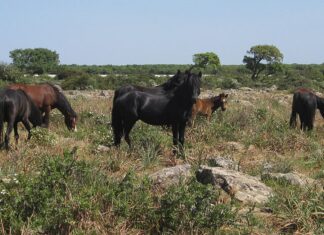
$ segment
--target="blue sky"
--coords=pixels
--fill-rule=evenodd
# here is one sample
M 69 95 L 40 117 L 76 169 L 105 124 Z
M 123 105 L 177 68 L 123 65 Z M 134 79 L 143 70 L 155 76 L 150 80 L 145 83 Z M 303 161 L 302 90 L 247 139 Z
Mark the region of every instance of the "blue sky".
M 19 48 L 31 48 L 42 47 L 57 51 L 62 64 L 173 64 L 192 64 L 192 54 L 209 51 L 215 52 L 220 58 L 222 64 L 241 64 L 244 55 L 251 46 L 259 44 L 271 44 L 277 46 L 284 55 L 284 63 L 324 63 L 324 0 L 199 0 L 58 0 L 0 0 L 0 61 L 10 63 L 9 51 Z

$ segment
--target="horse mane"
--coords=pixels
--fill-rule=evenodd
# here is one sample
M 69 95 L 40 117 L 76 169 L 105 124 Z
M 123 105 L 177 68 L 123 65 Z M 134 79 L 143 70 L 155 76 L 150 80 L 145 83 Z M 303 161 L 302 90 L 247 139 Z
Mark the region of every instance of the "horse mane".
M 180 86 L 183 82 L 183 78 L 181 76 L 190 74 L 188 73 L 190 72 L 186 71 L 183 73 L 182 74 L 180 70 L 178 70 L 177 73 L 170 78 L 164 83 L 158 86 L 158 87 L 162 87 L 165 91 L 170 90 L 174 88 L 176 88 Z M 180 82 L 179 80 L 180 78 Z
M 191 84 L 189 85 L 196 88 L 199 87 L 200 89 L 201 81 L 202 73 L 200 72 L 197 74 L 189 72 L 191 71 L 187 72 L 187 71 L 184 73 L 188 74 L 187 81 Z
M 63 89 L 58 85 L 49 83 L 45 83 L 48 85 L 53 88 L 57 96 L 58 107 L 57 107 L 64 115 L 69 114 L 69 116 L 71 116 L 76 117 L 77 115 L 73 109 L 72 108 L 70 104 L 67 99 L 63 93 Z M 62 108 L 63 107 L 65 108 Z M 66 109 L 68 110 L 65 110 Z

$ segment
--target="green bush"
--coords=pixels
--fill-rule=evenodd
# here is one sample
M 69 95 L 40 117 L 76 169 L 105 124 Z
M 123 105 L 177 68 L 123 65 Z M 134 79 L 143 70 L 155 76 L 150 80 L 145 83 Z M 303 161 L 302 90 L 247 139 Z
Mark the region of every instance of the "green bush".
M 203 231 L 207 228 L 214 232 L 218 230 L 222 226 L 232 224 L 235 218 L 235 214 L 230 205 L 217 203 L 219 193 L 210 186 L 203 185 L 197 182 L 196 179 L 192 179 L 188 184 L 182 184 L 170 187 L 166 193 L 161 199 L 161 206 L 159 210 L 160 216 L 160 231 L 163 232 L 196 231 Z
M 11 65 L 1 64 L 0 65 L 0 80 L 1 80 L 9 82 L 19 82 L 20 80 L 23 76 L 22 72 L 17 68 Z
M 0 218 L 5 230 L 14 234 L 18 234 L 23 226 L 28 226 L 39 233 L 54 234 L 67 234 L 75 224 L 79 223 L 80 219 L 87 213 L 91 213 L 93 209 L 91 202 L 93 196 L 90 185 L 93 181 L 90 174 L 89 168 L 85 162 L 76 161 L 75 157 L 71 154 L 66 152 L 63 156 L 57 156 L 45 158 L 38 174 L 30 175 L 18 174 L 16 183 L 7 184 L 3 183 L 0 186 L 3 193 L 0 195 L 1 205 Z M 88 186 L 85 191 L 86 184 Z

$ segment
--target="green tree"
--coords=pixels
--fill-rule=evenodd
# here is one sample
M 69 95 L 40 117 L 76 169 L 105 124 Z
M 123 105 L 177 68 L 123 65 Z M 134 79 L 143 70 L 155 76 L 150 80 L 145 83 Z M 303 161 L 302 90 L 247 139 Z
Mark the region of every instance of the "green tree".
M 220 60 L 218 56 L 215 53 L 211 52 L 207 52 L 203 53 L 198 53 L 193 55 L 193 58 L 194 66 L 191 67 L 205 68 L 208 66 L 212 68 L 212 70 L 216 72 L 218 66 L 219 68 L 220 64 Z
M 45 48 L 37 48 L 33 49 L 27 48 L 29 49 L 17 49 L 10 52 L 10 56 L 13 60 L 13 64 L 22 70 L 29 73 L 35 73 L 42 74 L 46 72 L 50 72 L 52 71 L 58 66 L 59 62 L 59 55 L 54 51 L 49 50 Z
M 246 64 L 246 68 L 252 71 L 252 77 L 251 75 L 252 80 L 257 80 L 258 77 L 261 72 L 265 70 L 271 71 L 271 73 L 275 72 L 276 68 L 280 68 L 279 64 L 281 64 L 283 59 L 283 55 L 278 48 L 272 45 L 257 45 L 252 47 L 251 47 L 249 51 L 247 51 L 247 53 L 252 56 L 245 55 L 243 61 Z M 267 63 L 262 63 L 264 61 Z

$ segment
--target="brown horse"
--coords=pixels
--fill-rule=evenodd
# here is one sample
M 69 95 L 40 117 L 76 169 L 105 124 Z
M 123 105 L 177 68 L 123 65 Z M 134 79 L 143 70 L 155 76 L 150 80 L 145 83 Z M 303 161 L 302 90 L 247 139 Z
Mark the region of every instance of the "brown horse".
M 225 112 L 226 108 L 228 94 L 221 93 L 220 95 L 209 98 L 201 99 L 197 99 L 195 104 L 193 105 L 191 118 L 190 120 L 190 124 L 193 125 L 197 115 L 198 113 L 207 117 L 208 121 L 210 121 L 212 113 L 213 114 L 220 106 L 223 112 L 224 110 Z
M 56 108 L 64 115 L 65 119 L 65 123 L 68 129 L 71 130 L 76 131 L 76 124 L 77 116 L 75 112 L 72 108 L 67 99 L 64 95 L 56 86 L 46 83 L 44 84 L 36 84 L 32 85 L 24 84 L 12 84 L 8 86 L 9 89 L 13 89 L 15 90 L 20 89 L 25 91 L 31 98 L 36 105 L 44 115 L 43 118 L 43 123 L 45 127 L 49 127 L 49 119 L 50 111 Z

